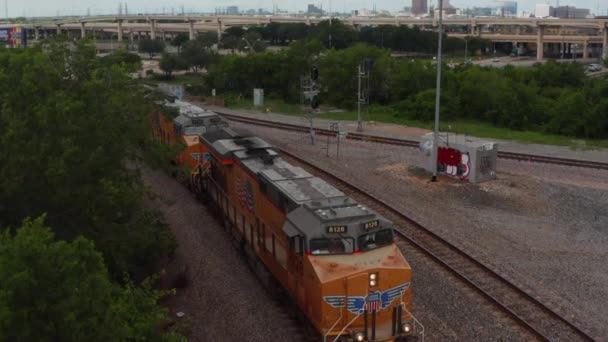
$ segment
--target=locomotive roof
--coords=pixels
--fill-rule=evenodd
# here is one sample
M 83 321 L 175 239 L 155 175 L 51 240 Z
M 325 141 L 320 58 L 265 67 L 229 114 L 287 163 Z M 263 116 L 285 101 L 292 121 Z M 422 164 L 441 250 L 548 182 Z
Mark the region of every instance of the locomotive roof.
M 251 136 L 253 135 L 249 132 L 242 129 L 236 129 L 228 127 L 223 127 L 222 129 L 209 132 L 202 134 L 202 138 L 209 143 L 212 144 L 216 141 L 226 139 L 240 138 Z
M 347 197 L 338 197 L 336 198 L 330 198 L 319 201 L 311 201 L 294 210 L 287 215 L 287 220 L 283 227 L 284 232 L 289 236 L 302 235 L 306 236 L 310 239 L 318 238 L 337 237 L 349 237 L 356 238 L 362 234 L 366 233 L 365 224 L 373 221 L 378 220 L 379 229 L 392 227 L 392 223 L 372 210 Z M 334 234 L 328 232 L 328 227 L 336 226 L 345 227 L 344 232 L 338 235 Z
M 185 117 L 190 119 L 208 117 L 219 116 L 217 113 L 201 108 L 185 101 L 176 100 L 173 102 L 167 102 L 165 106 L 179 109 L 179 114 Z
M 224 157 L 235 157 L 253 175 L 259 179 L 260 186 L 269 198 L 285 210 L 287 214 L 287 220 L 284 225 L 283 229 L 288 236 L 304 235 L 310 238 L 320 238 L 327 237 L 329 228 L 334 225 L 346 226 L 346 232 L 341 236 L 349 236 L 355 238 L 366 231 L 366 223 L 374 222 L 378 225 L 373 228 L 389 228 L 393 225 L 387 220 L 372 210 L 358 203 L 322 179 L 312 175 L 300 167 L 294 166 L 278 156 L 268 143 L 258 137 L 251 136 L 232 139 L 219 139 L 214 141 L 212 147 Z M 205 134 L 203 138 L 208 139 L 219 136 L 232 135 L 225 129 L 218 132 Z M 283 207 L 284 198 L 289 199 L 290 203 Z
M 307 177 L 309 178 L 292 179 L 288 180 L 276 181 L 275 185 L 291 198 L 294 202 L 301 203 L 313 200 L 318 200 L 344 196 L 344 194 L 340 191 L 321 179 L 316 177 Z
M 280 192 L 288 197 L 293 202 L 297 204 L 301 204 L 308 201 L 345 196 L 342 192 L 332 186 L 322 179 L 315 177 L 300 167 L 294 166 L 279 157 L 277 152 L 266 147 L 265 149 L 241 150 L 234 153 L 234 156 L 238 158 L 245 167 L 253 174 L 264 180 L 268 184 L 273 184 Z
M 246 150 L 246 151 L 266 149 L 272 147 L 267 143 L 258 137 L 253 136 L 249 137 L 241 137 L 234 139 L 223 139 L 215 141 L 212 145 L 215 150 L 224 157 L 228 157 L 233 155 L 237 151 L 241 151 Z

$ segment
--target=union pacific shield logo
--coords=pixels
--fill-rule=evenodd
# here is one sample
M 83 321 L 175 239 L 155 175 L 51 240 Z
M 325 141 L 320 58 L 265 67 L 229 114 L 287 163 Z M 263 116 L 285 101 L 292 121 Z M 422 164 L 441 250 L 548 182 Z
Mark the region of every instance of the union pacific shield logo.
M 410 285 L 410 283 L 408 282 L 387 290 L 383 292 L 378 290 L 370 293 L 366 296 L 352 296 L 348 297 L 344 296 L 327 296 L 323 297 L 327 304 L 335 308 L 345 307 L 351 312 L 357 314 L 361 314 L 364 310 L 377 312 L 385 309 L 390 306 L 395 299 L 402 296 L 406 292 Z

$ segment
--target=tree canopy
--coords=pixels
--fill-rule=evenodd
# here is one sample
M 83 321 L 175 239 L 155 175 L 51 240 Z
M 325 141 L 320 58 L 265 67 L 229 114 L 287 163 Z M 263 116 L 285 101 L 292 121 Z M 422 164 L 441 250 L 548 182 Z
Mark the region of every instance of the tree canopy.
M 0 232 L 0 335 L 2 341 L 86 341 L 141 340 L 176 341 L 180 340 L 178 335 L 172 333 L 158 334 L 158 327 L 166 322 L 166 312 L 155 304 L 161 293 L 151 290 L 149 286 L 137 287 L 130 284 L 123 288 L 111 282 L 101 254 L 96 251 L 92 241 L 79 237 L 70 242 L 56 240 L 51 229 L 43 225 L 43 217 L 33 220 L 26 219 L 13 235 L 8 229 Z
M 249 95 L 254 87 L 263 87 L 267 94 L 293 102 L 299 101 L 300 76 L 308 73 L 312 65 L 319 66 L 321 98 L 323 103 L 344 108 L 354 108 L 356 104 L 357 66 L 369 57 L 374 61 L 370 79 L 370 99 L 372 104 L 385 106 L 397 116 L 420 120 L 431 120 L 434 112 L 436 66 L 433 61 L 393 58 L 390 50 L 359 43 L 345 49 L 326 49 L 326 40 L 315 39 L 294 41 L 289 48 L 276 52 L 268 52 L 243 56 L 226 56 L 211 68 L 207 80 L 210 86 L 222 92 L 231 92 Z M 576 63 L 568 64 L 549 62 L 529 68 L 497 68 L 462 65 L 444 69 L 443 80 L 442 114 L 445 119 L 478 120 L 500 126 L 518 130 L 529 130 L 587 138 L 608 138 L 608 114 L 607 109 L 608 82 L 602 79 L 593 79 L 586 77 L 583 66 Z M 398 43 L 410 44 L 407 40 Z
M 101 62 L 95 57 L 94 43 L 82 40 L 74 49 L 63 41 L 52 41 L 38 49 L 0 50 L 0 170 L 0 227 L 15 226 L 25 217 L 37 217 L 47 212 L 47 222 L 60 238 L 69 239 L 82 235 L 94 241 L 102 253 L 115 279 L 122 280 L 125 270 L 137 280 L 148 274 L 159 257 L 169 252 L 176 244 L 160 214 L 145 207 L 145 190 L 135 170 L 129 164 L 136 160 L 139 147 L 148 137 L 150 108 L 135 80 L 128 77 L 124 65 Z
M 139 52 L 144 53 L 148 53 L 151 59 L 155 54 L 157 54 L 161 53 L 165 50 L 165 45 L 163 41 L 162 40 L 150 39 L 141 39 L 138 44 L 138 48 Z

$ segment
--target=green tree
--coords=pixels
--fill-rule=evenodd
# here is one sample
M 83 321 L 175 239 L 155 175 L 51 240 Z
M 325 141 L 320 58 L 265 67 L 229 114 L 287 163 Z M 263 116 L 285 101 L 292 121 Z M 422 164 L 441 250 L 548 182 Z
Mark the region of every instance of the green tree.
M 82 235 L 94 241 L 103 254 L 115 279 L 122 279 L 125 271 L 132 275 L 134 279 L 141 279 L 150 273 L 160 256 L 170 252 L 175 246 L 175 240 L 160 216 L 145 206 L 146 192 L 133 165 L 138 157 L 140 147 L 149 139 L 149 113 L 151 109 L 135 80 L 131 79 L 120 64 L 102 65 L 95 55 L 95 45 L 90 41 L 79 41 L 75 49 L 64 41 L 51 41 L 40 49 L 0 50 L 0 146 L 0 226 L 15 226 L 25 217 L 35 217 L 48 212 L 47 222 L 62 239 L 70 239 Z
M 101 254 L 96 251 L 92 241 L 79 237 L 72 242 L 56 241 L 50 228 L 44 227 L 42 217 L 35 220 L 26 220 L 13 236 L 8 229 L 0 233 L 0 335 L 2 341 L 97 341 L 122 340 L 182 340 L 175 332 L 160 334 L 157 327 L 167 321 L 166 311 L 156 304 L 161 293 L 154 291 L 146 284 L 140 288 L 130 284 L 123 289 L 110 281 Z
M 197 35 L 196 40 L 199 44 L 201 46 L 204 48 L 210 48 L 216 44 L 217 42 L 218 44 L 218 38 L 217 33 L 213 32 L 202 32 Z
M 178 56 L 175 55 L 167 52 L 163 52 L 160 62 L 159 66 L 165 73 L 167 78 L 171 78 L 172 77 L 172 73 L 179 68 L 180 64 L 178 57 Z
M 371 98 L 374 99 L 386 92 L 386 79 L 389 73 L 388 65 L 390 65 L 387 60 L 390 56 L 390 51 L 362 44 L 358 44 L 350 48 L 341 50 L 329 50 L 319 62 L 320 74 L 320 82 L 322 89 L 322 98 L 326 99 L 330 104 L 351 109 L 355 106 L 357 98 L 357 74 L 358 66 L 366 59 L 371 59 L 375 62 L 371 72 L 370 85 L 372 91 Z
M 331 25 L 328 20 L 324 20 L 314 27 L 310 35 L 311 38 L 314 38 L 322 42 L 327 48 L 343 49 L 349 47 L 358 41 L 357 33 L 353 28 L 345 24 L 339 20 L 332 20 Z
M 133 73 L 138 71 L 141 67 L 141 59 L 139 55 L 132 53 L 127 52 L 126 50 L 121 48 L 122 49 L 118 49 L 111 54 L 102 58 L 101 61 L 101 66 L 108 67 L 112 65 L 119 65 L 124 67 L 128 71 Z
M 190 41 L 185 44 L 180 55 L 184 62 L 187 67 L 191 68 L 195 72 L 210 65 L 217 59 L 217 55 L 212 51 L 202 42 L 198 40 L 193 40 L 195 41 Z
M 221 42 L 221 47 L 225 49 L 229 49 L 233 52 L 240 47 L 239 46 L 239 45 L 241 41 L 241 38 L 233 35 L 228 35 L 223 38 Z
M 183 33 L 178 33 L 171 41 L 171 45 L 172 45 L 178 48 L 178 54 L 181 50 L 181 48 L 188 40 L 189 42 L 189 37 L 187 34 Z
M 224 36 L 222 39 L 223 41 L 224 37 L 233 36 L 237 38 L 239 38 L 243 36 L 246 32 L 246 31 L 243 27 L 237 26 L 231 26 L 224 31 Z
M 163 41 L 161 40 L 145 39 L 143 39 L 139 41 L 138 49 L 140 53 L 148 53 L 151 59 L 152 57 L 153 59 L 154 54 L 162 53 L 165 49 L 165 45 Z

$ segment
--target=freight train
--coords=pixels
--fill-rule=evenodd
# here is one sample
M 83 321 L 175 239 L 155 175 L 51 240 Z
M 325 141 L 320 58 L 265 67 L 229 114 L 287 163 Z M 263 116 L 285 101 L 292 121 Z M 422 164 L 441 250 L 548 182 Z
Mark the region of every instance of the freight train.
M 167 102 L 152 114 L 153 132 L 158 139 L 167 143 L 182 142 L 186 147 L 176 158 L 176 162 L 191 169 L 190 187 L 198 196 L 206 198 L 209 205 L 257 267 L 268 284 L 283 289 L 325 341 L 388 341 L 415 338 L 424 330 L 411 313 L 412 285 L 412 269 L 394 242 L 393 224 L 368 207 L 357 202 L 323 180 L 281 158 L 275 149 L 259 137 L 233 129 L 217 114 L 178 100 Z M 168 117 L 162 108 L 172 108 L 175 118 Z

